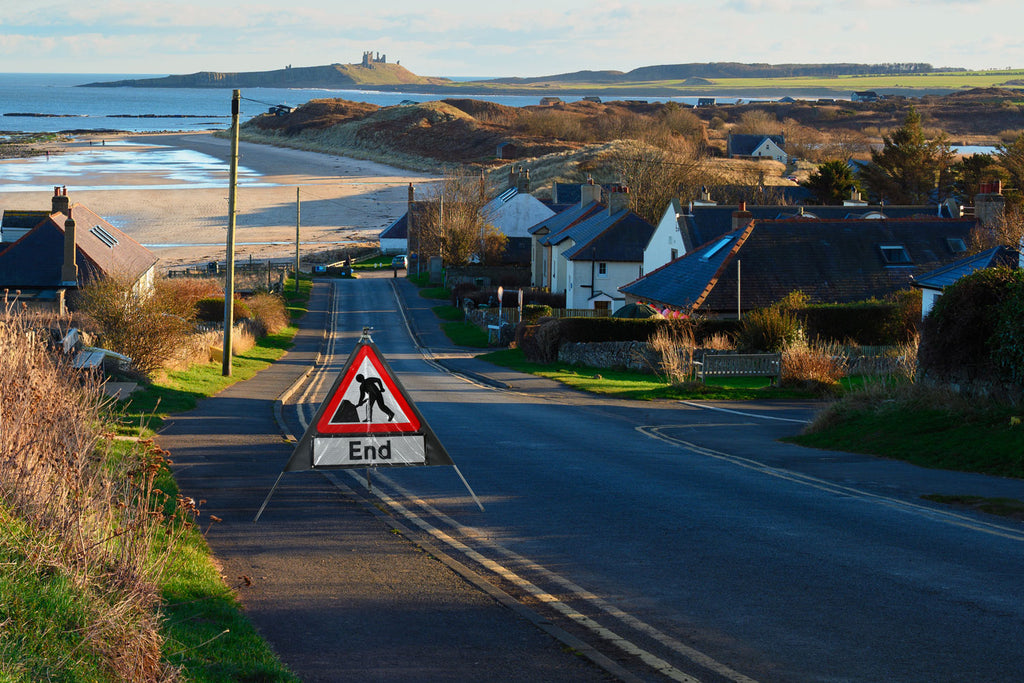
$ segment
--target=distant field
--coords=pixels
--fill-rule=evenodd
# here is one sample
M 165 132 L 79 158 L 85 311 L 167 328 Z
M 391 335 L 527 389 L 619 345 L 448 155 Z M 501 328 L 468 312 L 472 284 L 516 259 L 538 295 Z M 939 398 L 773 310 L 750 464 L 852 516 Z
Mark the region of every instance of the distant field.
M 558 93 L 591 94 L 597 92 L 612 95 L 616 93 L 674 91 L 680 94 L 714 94 L 723 95 L 770 91 L 789 92 L 810 91 L 831 92 L 837 95 L 848 95 L 855 90 L 898 91 L 954 91 L 959 89 L 997 87 L 1011 80 L 1024 79 L 1024 69 L 1007 70 L 954 72 L 939 72 L 922 74 L 880 75 L 826 77 L 802 77 L 767 79 L 722 78 L 712 80 L 710 85 L 692 85 L 681 80 L 649 81 L 610 84 L 551 81 L 529 84 L 491 84 L 485 81 L 457 83 L 451 85 L 452 89 L 514 91 L 535 94 L 554 94 Z

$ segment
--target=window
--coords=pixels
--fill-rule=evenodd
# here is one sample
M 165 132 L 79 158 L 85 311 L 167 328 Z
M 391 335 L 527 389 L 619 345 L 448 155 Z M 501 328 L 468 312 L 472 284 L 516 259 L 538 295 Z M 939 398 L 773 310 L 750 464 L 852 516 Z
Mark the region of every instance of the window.
M 671 253 L 670 260 L 673 261 L 677 259 L 678 257 L 678 250 L 676 249 L 671 249 Z
M 732 236 L 721 239 L 699 258 L 700 260 L 705 262 L 709 260 L 719 251 L 731 241 Z
M 90 231 L 93 235 L 99 239 L 102 243 L 111 248 L 118 244 L 118 240 L 101 226 L 97 225 L 90 229 Z
M 880 249 L 883 260 L 886 265 L 908 265 L 913 264 L 909 254 L 903 245 L 880 245 Z
M 607 277 L 607 263 L 601 261 L 598 265 L 598 275 L 602 277 Z
M 946 241 L 948 247 L 952 253 L 962 253 L 966 251 L 966 246 L 964 240 L 959 238 L 947 238 Z

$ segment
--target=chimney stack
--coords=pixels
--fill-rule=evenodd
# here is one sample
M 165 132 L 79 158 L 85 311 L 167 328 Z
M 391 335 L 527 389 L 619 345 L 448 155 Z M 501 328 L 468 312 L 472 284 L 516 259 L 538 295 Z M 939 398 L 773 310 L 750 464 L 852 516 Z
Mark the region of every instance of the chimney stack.
M 618 213 L 623 210 L 628 209 L 629 203 L 629 188 L 624 185 L 617 185 L 609 187 L 608 200 L 608 212 L 610 216 Z
M 588 177 L 587 183 L 580 185 L 580 206 L 584 207 L 594 202 L 600 202 L 601 196 L 601 186 L 594 183 L 593 177 Z
M 995 180 L 979 184 L 979 194 L 974 197 L 974 214 L 981 225 L 990 226 L 998 222 L 1003 217 L 1005 206 L 1005 198 L 1001 193 L 1001 181 Z
M 63 213 L 69 215 L 70 207 L 70 202 L 67 193 L 66 187 L 56 186 L 54 188 L 54 194 L 52 198 L 52 209 L 51 213 Z
M 732 216 L 732 230 L 734 231 L 746 226 L 753 218 L 753 214 L 747 211 L 745 202 L 740 202 L 737 211 L 734 212 Z
M 61 279 L 64 286 L 77 286 L 78 282 L 78 272 L 76 254 L 77 249 L 76 238 L 76 225 L 69 208 L 67 217 L 64 223 L 64 246 L 62 272 Z
M 531 182 L 530 181 L 530 174 L 529 169 L 525 169 L 521 166 L 517 179 L 517 181 L 515 186 L 518 192 L 524 194 L 529 194 Z

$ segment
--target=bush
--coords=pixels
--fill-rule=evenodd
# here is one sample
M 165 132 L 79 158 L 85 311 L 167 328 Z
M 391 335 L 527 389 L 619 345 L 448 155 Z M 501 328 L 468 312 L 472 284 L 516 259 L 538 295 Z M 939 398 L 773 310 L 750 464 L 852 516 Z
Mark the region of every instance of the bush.
M 893 346 L 904 343 L 916 335 L 920 311 L 920 290 L 916 292 L 903 292 L 893 301 L 873 300 L 848 304 L 825 304 L 805 306 L 794 311 L 803 324 L 807 338 L 824 341 L 851 342 L 863 345 Z
M 834 343 L 821 344 L 799 341 L 785 347 L 782 353 L 782 374 L 780 380 L 780 386 L 819 389 L 835 386 L 847 373 L 847 361 L 840 348 Z
M 801 330 L 796 315 L 789 311 L 774 306 L 752 311 L 742 319 L 737 339 L 737 347 L 742 352 L 781 352 L 786 346 L 795 342 L 800 338 Z
M 225 315 L 225 307 L 224 296 L 218 297 L 210 297 L 204 298 L 198 301 L 195 306 L 197 319 L 207 322 L 216 322 L 223 323 Z M 233 315 L 234 319 L 251 318 L 251 313 L 244 300 L 236 295 L 233 307 Z
M 1001 369 L 1001 365 L 1015 365 L 1012 338 L 1001 336 L 1007 325 L 1019 324 L 1019 320 L 1008 319 L 1005 323 L 1000 323 L 1003 302 L 1017 296 L 1024 279 L 1023 271 L 1006 268 L 994 268 L 978 271 L 962 278 L 946 289 L 923 322 L 918 357 L 922 372 L 934 377 L 960 380 L 983 379 L 999 379 L 1006 375 L 1014 375 L 1011 369 Z M 998 347 L 1003 363 L 994 361 L 993 352 Z M 1004 311 L 1013 311 L 1017 306 L 1011 302 Z
M 139 293 L 128 279 L 120 276 L 109 276 L 93 282 L 79 290 L 74 300 L 74 305 L 93 320 L 100 330 L 100 344 L 107 349 L 129 356 L 136 370 L 148 376 L 160 368 L 176 354 L 178 348 L 185 344 L 193 326 L 194 311 L 187 300 L 179 299 L 173 287 L 169 287 L 170 280 L 158 280 L 152 292 Z
M 551 316 L 553 310 L 551 306 L 539 304 L 525 304 L 522 313 L 522 320 L 527 323 L 536 323 L 540 318 Z
M 261 331 L 260 337 L 269 334 L 275 334 L 289 326 L 290 320 L 285 303 L 282 297 L 276 294 L 268 293 L 254 294 L 245 302 L 250 312 L 251 318 Z

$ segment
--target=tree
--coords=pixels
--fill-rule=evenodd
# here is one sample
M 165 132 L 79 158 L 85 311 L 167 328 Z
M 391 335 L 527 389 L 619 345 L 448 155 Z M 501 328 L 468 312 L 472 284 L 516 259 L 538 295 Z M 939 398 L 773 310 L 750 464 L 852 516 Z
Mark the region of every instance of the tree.
M 840 205 L 851 196 L 851 192 L 857 188 L 857 181 L 849 165 L 842 161 L 829 161 L 820 165 L 801 185 L 811 191 L 818 203 L 828 205 Z
M 997 145 L 995 157 L 997 165 L 1004 171 L 1008 187 L 1006 194 L 1010 203 L 1018 206 L 1024 204 L 1024 132 L 1008 145 Z
M 625 140 L 617 142 L 608 156 L 608 161 L 613 174 L 610 178 L 595 178 L 600 182 L 616 182 L 624 184 L 629 188 L 630 208 L 650 223 L 657 224 L 670 201 L 681 195 L 696 196 L 696 188 L 701 187 L 703 164 L 695 144 L 690 140 L 676 139 L 670 151 L 637 140 Z
M 965 157 L 951 167 L 951 174 L 953 182 L 953 194 L 961 203 L 969 205 L 973 204 L 975 196 L 979 193 L 981 183 L 995 179 L 1002 179 L 1003 173 L 997 164 L 994 156 L 986 154 L 974 154 L 969 157 Z
M 453 172 L 445 175 L 444 179 L 417 213 L 414 226 L 417 247 L 420 260 L 439 255 L 446 265 L 464 265 L 475 260 L 495 262 L 500 261 L 507 240 L 501 232 L 487 222 L 481 212 L 487 201 L 486 190 L 482 179 L 464 172 Z
M 929 202 L 936 188 L 947 186 L 949 169 L 952 164 L 953 154 L 947 139 L 943 134 L 933 140 L 926 140 L 921 124 L 921 117 L 912 106 L 902 126 L 895 130 L 891 136 L 883 136 L 883 148 L 871 152 L 872 161 L 860 171 L 861 182 L 873 200 L 893 204 L 924 204 Z

